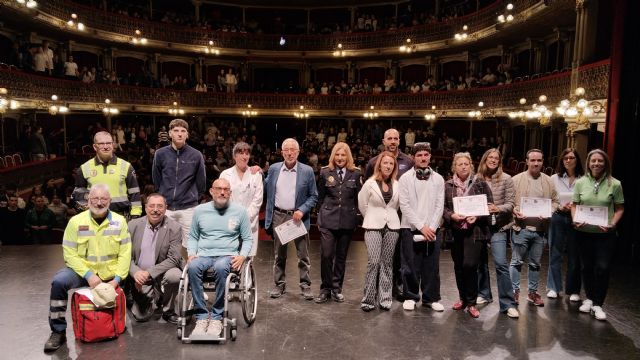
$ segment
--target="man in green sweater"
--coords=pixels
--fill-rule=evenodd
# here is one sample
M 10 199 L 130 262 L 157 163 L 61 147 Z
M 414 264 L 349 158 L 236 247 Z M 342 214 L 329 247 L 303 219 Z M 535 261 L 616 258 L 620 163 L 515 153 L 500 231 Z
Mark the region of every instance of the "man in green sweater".
M 190 336 L 197 336 L 208 335 L 219 336 L 222 329 L 222 318 L 224 309 L 225 281 L 231 269 L 239 270 L 249 254 L 253 241 L 250 220 L 245 209 L 241 206 L 230 202 L 231 190 L 230 184 L 225 178 L 214 181 L 209 191 L 213 198 L 212 202 L 199 205 L 195 208 L 188 240 L 188 272 L 194 303 L 194 314 L 196 318 L 196 325 Z M 217 284 L 216 289 L 216 296 L 211 313 L 207 310 L 203 289 L 203 274 L 213 266 Z

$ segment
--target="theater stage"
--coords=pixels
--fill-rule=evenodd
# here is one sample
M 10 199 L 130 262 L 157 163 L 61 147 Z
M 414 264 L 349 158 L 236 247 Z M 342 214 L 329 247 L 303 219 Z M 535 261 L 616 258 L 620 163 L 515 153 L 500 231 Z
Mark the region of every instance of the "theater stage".
M 376 310 L 365 314 L 359 307 L 366 264 L 366 250 L 363 242 L 353 242 L 349 256 L 344 291 L 347 300 L 342 304 L 330 302 L 320 305 L 300 299 L 297 289 L 297 270 L 294 247 L 290 246 L 287 274 L 289 292 L 279 299 L 270 299 L 267 293 L 272 284 L 272 243 L 261 240 L 258 255 L 255 260 L 259 295 L 258 317 L 253 327 L 245 328 L 239 303 L 232 304 L 231 312 L 239 324 L 237 341 L 224 344 L 183 344 L 177 339 L 175 326 L 165 323 L 157 317 L 146 323 L 132 323 L 129 316 L 127 331 L 115 341 L 93 344 L 82 344 L 74 340 L 71 328 L 67 332 L 68 343 L 50 356 L 41 350 L 50 332 L 47 321 L 50 279 L 63 264 L 60 245 L 24 246 L 5 246 L 0 248 L 0 350 L 2 359 L 64 359 L 71 358 L 99 360 L 134 359 L 452 359 L 640 359 L 640 278 L 637 273 L 619 263 L 611 276 L 611 286 L 605 307 L 609 321 L 601 322 L 578 312 L 578 305 L 569 303 L 567 297 L 551 301 L 545 297 L 545 307 L 537 308 L 521 301 L 519 321 L 498 313 L 498 302 L 479 307 L 481 314 L 480 319 L 472 319 L 468 314 L 450 309 L 457 296 L 450 253 L 446 250 L 441 257 L 442 302 L 447 309 L 441 314 L 419 306 L 414 312 L 404 312 L 400 303 L 394 302 L 390 312 Z M 311 241 L 311 253 L 313 290 L 317 294 L 319 283 L 319 241 Z M 546 295 L 546 256 L 540 292 Z M 491 268 L 493 292 L 496 297 L 495 271 Z

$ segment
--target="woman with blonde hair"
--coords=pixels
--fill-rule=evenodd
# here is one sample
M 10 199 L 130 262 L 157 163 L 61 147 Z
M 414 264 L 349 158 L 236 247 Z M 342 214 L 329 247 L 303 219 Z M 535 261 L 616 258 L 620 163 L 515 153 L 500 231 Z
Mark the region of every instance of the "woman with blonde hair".
M 491 190 L 483 178 L 474 174 L 471 156 L 468 152 L 455 154 L 452 163 L 453 178 L 445 182 L 444 211 L 443 216 L 446 226 L 451 229 L 454 241 L 451 251 L 452 258 L 454 262 L 454 271 L 460 299 L 453 306 L 453 310 L 460 310 L 466 307 L 467 311 L 474 319 L 481 315 L 476 307 L 478 292 L 478 267 L 482 253 L 487 243 L 491 239 L 490 222 L 489 216 L 466 215 L 455 212 L 453 198 L 485 194 L 488 203 L 494 203 Z
M 362 226 L 365 230 L 365 243 L 367 248 L 368 258 L 364 289 L 364 294 L 361 304 L 361 309 L 368 312 L 374 309 L 377 303 L 382 310 L 389 310 L 392 303 L 392 263 L 395 246 L 399 236 L 400 220 L 398 215 L 399 201 L 398 183 L 396 179 L 398 171 L 398 164 L 393 153 L 384 150 L 379 156 L 374 167 L 374 174 L 364 184 L 358 196 L 358 207 L 364 218 Z
M 586 174 L 576 182 L 574 187 L 571 212 L 576 231 L 576 240 L 579 245 L 582 265 L 582 275 L 587 299 L 583 301 L 579 308 L 579 312 L 590 313 L 598 320 L 606 320 L 606 314 L 602 308 L 607 292 L 609 283 L 609 272 L 615 249 L 616 232 L 617 226 L 624 213 L 624 200 L 622 187 L 620 181 L 611 176 L 611 164 L 608 156 L 603 150 L 595 149 L 588 153 L 586 161 Z M 577 205 L 606 207 L 608 211 L 607 226 L 588 225 L 583 222 L 576 222 Z
M 357 224 L 358 194 L 362 186 L 362 179 L 361 170 L 354 165 L 354 161 L 349 146 L 343 142 L 338 142 L 333 146 L 328 165 L 320 170 L 317 187 L 318 191 L 318 223 L 321 236 L 321 281 L 320 294 L 315 298 L 315 303 L 325 303 L 331 298 L 337 302 L 344 302 L 342 291 L 347 255 L 350 242 Z

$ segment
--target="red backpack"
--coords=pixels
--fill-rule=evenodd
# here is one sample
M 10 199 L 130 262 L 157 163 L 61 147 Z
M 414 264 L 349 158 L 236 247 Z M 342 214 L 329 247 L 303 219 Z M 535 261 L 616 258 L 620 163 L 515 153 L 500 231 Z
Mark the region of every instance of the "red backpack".
M 102 309 L 97 309 L 91 300 L 81 293 L 74 292 L 72 298 L 72 316 L 75 338 L 85 342 L 96 342 L 109 339 L 114 339 L 124 332 L 126 327 L 126 301 L 124 293 L 119 286 L 116 290 L 116 305 L 114 308 Z

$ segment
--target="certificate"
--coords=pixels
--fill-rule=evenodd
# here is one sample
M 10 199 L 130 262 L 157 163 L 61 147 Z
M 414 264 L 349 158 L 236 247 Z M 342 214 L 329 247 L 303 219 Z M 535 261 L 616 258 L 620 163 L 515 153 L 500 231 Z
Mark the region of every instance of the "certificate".
M 572 201 L 573 192 L 559 192 L 558 194 L 560 206 L 564 206 L 571 203 Z
M 274 228 L 274 230 L 278 237 L 282 245 L 284 245 L 293 240 L 307 234 L 307 230 L 302 221 L 296 222 L 292 219 L 285 222 Z
M 595 206 L 577 205 L 573 221 L 577 223 L 584 223 L 592 225 L 601 226 L 609 226 L 608 219 L 608 207 L 602 206 Z
M 485 194 L 479 195 L 455 197 L 454 196 L 453 201 L 454 212 L 460 215 L 467 216 L 485 216 L 489 215 L 488 207 L 487 198 Z
M 520 211 L 524 217 L 537 217 L 550 218 L 552 211 L 551 199 L 545 198 L 523 197 L 521 198 Z

